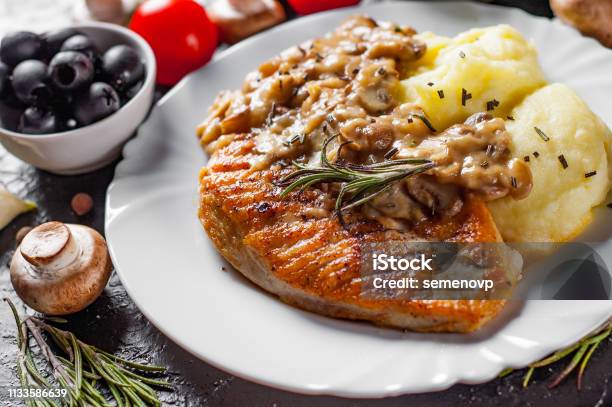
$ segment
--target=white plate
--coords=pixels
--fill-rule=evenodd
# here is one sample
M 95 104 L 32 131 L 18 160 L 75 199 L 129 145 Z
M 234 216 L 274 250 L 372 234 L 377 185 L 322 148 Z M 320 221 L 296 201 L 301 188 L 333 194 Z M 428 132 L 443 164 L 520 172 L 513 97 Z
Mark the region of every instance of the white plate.
M 234 271 L 222 272 L 222 266 L 229 268 L 216 252 L 197 220 L 197 174 L 205 159 L 193 132 L 219 90 L 239 87 L 245 74 L 269 57 L 290 46 L 332 30 L 345 16 L 360 11 L 375 18 L 413 25 L 420 31 L 429 30 L 450 36 L 469 28 L 504 23 L 511 24 L 538 45 L 542 64 L 550 79 L 571 85 L 608 124 L 612 124 L 609 96 L 612 89 L 612 52 L 555 21 L 532 17 L 519 10 L 466 3 L 388 3 L 315 15 L 290 22 L 222 52 L 215 61 L 182 82 L 162 100 L 136 138 L 127 145 L 107 197 L 106 232 L 113 261 L 128 293 L 146 316 L 170 338 L 205 361 L 231 373 L 267 385 L 304 393 L 362 397 L 376 397 L 444 389 L 459 381 L 471 383 L 492 380 L 504 367 L 520 367 L 581 337 L 612 314 L 612 301 L 560 302 L 532 301 L 522 309 L 511 309 L 486 330 L 473 335 L 440 335 L 404 333 L 365 324 L 331 319 L 289 307 L 255 287 Z

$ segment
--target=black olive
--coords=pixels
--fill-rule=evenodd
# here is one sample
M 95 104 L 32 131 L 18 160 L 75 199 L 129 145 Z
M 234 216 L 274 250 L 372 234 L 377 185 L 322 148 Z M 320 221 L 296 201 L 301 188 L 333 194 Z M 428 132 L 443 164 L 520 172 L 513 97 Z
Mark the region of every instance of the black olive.
M 42 56 L 43 46 L 43 41 L 39 36 L 31 32 L 22 31 L 7 34 L 2 39 L 0 43 L 0 59 L 6 64 L 12 67 L 14 67 L 23 61 L 31 59 L 37 59 Z
M 130 100 L 139 92 L 142 87 L 144 81 L 140 81 L 126 90 L 121 94 L 123 103 L 127 103 Z
M 51 90 L 47 82 L 47 65 L 41 61 L 35 60 L 26 60 L 16 66 L 12 74 L 12 84 L 16 97 L 23 103 L 30 105 L 43 105 L 49 102 L 52 95 Z
M 59 89 L 71 91 L 84 87 L 92 82 L 94 75 L 94 67 L 92 61 L 83 53 L 72 51 L 64 51 L 55 55 L 51 61 L 48 68 L 48 75 L 52 84 Z
M 77 96 L 74 105 L 74 116 L 80 125 L 87 125 L 100 120 L 108 116 L 117 111 L 120 107 L 120 100 L 118 94 L 109 84 L 101 82 L 93 82 L 86 91 Z
M 57 131 L 57 121 L 55 115 L 50 111 L 35 107 L 29 107 L 22 113 L 18 126 L 18 131 L 22 133 L 31 134 L 45 134 L 52 133 Z
M 47 57 L 50 59 L 56 54 L 60 51 L 63 44 L 68 38 L 81 34 L 80 32 L 73 28 L 67 28 L 63 29 L 60 29 L 48 32 L 42 35 L 42 37 L 45 43 L 45 49 Z
M 4 97 L 8 92 L 10 88 L 10 76 L 11 72 L 9 66 L 4 63 L 0 60 L 0 98 L 4 98 Z
M 61 51 L 74 51 L 83 53 L 89 57 L 93 62 L 96 58 L 97 54 L 97 50 L 94 44 L 88 36 L 82 34 L 78 34 L 69 38 L 63 43 L 61 47 Z
M 117 45 L 106 51 L 102 59 L 102 70 L 110 85 L 121 92 L 125 91 L 144 77 L 145 69 L 141 58 L 138 54 L 132 47 L 125 45 Z

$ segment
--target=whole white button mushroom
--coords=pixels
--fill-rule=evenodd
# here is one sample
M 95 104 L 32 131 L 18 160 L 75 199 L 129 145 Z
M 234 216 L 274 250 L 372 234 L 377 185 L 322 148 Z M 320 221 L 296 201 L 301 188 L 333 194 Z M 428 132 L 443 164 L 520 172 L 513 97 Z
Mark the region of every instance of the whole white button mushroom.
M 37 311 L 49 315 L 64 315 L 77 312 L 88 306 L 101 294 L 111 274 L 112 266 L 104 238 L 96 231 L 83 225 L 67 224 L 53 221 L 37 226 L 25 236 L 13 256 L 10 268 L 11 282 L 16 292 L 26 304 Z

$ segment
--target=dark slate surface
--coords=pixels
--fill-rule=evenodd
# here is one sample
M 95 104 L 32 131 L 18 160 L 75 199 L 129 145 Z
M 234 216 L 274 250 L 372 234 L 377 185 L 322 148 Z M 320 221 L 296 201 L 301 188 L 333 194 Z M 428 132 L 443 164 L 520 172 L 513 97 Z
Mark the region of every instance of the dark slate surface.
M 612 354 L 609 341 L 603 344 L 594 355 L 585 377 L 586 386 L 580 392 L 576 390 L 574 376 L 554 390 L 547 390 L 547 381 L 552 373 L 559 372 L 562 366 L 558 364 L 535 374 L 533 383 L 527 390 L 520 387 L 522 372 L 516 372 L 506 378 L 479 385 L 457 385 L 446 391 L 429 394 L 405 396 L 380 400 L 354 400 L 329 397 L 315 397 L 298 395 L 258 385 L 227 374 L 200 361 L 177 346 L 151 325 L 130 300 L 117 277 L 113 276 L 103 295 L 85 311 L 69 317 L 68 327 L 85 341 L 121 355 L 165 365 L 170 369 L 171 379 L 175 384 L 175 391 L 160 393 L 165 405 L 198 406 L 202 405 L 219 406 L 429 406 L 567 406 L 612 406 Z M 9 281 L 8 264 L 14 249 L 14 237 L 19 227 L 38 224 L 49 220 L 82 223 L 103 231 L 105 191 L 113 176 L 114 164 L 93 173 L 80 176 L 62 177 L 37 170 L 13 158 L 0 147 L 0 181 L 12 191 L 39 204 L 39 211 L 22 215 L 0 233 L 0 297 L 9 297 L 17 303 L 21 311 L 26 312 L 14 293 Z M 0 303 L 0 385 L 16 385 L 15 363 L 16 353 L 15 328 L 7 306 Z M 95 203 L 93 212 L 83 217 L 77 217 L 70 209 L 69 200 L 76 192 L 87 192 L 93 196 Z M 517 5 L 535 14 L 551 15 L 546 1 L 501 1 L 497 3 Z M 406 366 L 406 369 L 418 369 L 418 366 Z M 219 329 L 219 327 L 204 327 L 204 329 Z

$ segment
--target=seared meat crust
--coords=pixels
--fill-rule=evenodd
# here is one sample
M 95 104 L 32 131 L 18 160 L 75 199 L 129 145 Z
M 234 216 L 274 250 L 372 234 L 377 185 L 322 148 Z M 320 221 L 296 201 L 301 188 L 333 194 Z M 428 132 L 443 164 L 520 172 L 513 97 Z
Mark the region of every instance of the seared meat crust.
M 370 321 L 377 324 L 426 332 L 469 332 L 477 329 L 496 315 L 503 308 L 504 301 L 486 300 L 424 301 L 420 300 L 378 299 L 365 298 L 360 294 L 363 282 L 360 272 L 360 243 L 382 241 L 390 237 L 379 224 L 365 219 L 358 212 L 349 214 L 350 227 L 345 230 L 334 216 L 312 217 L 313 209 L 319 205 L 321 191 L 309 190 L 301 194 L 295 193 L 284 199 L 279 198 L 281 188 L 273 184 L 284 172 L 278 165 L 266 170 L 250 170 L 249 160 L 253 158 L 255 145 L 253 134 L 239 134 L 225 146 L 215 151 L 200 176 L 200 220 L 217 248 L 230 263 L 248 279 L 288 303 L 317 313 L 336 317 Z M 419 240 L 470 242 L 489 242 L 500 241 L 498 232 L 486 206 L 481 200 L 468 199 L 460 212 L 451 217 L 428 220 L 417 225 L 411 235 L 396 233 L 393 239 Z

